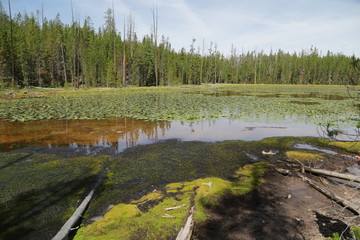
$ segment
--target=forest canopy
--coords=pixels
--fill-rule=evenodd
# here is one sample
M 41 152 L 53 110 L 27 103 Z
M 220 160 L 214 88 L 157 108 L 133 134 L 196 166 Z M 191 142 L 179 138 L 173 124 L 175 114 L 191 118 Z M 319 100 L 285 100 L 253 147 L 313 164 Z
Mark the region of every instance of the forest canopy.
M 135 18 L 130 14 L 124 21 L 123 32 L 118 32 L 112 8 L 105 12 L 105 24 L 97 30 L 93 27 L 89 16 L 81 23 L 73 20 L 71 25 L 62 23 L 59 13 L 55 18 L 50 20 L 43 18 L 41 12 L 12 15 L 7 13 L 0 1 L 0 88 L 37 86 L 46 87 L 122 87 L 130 85 L 141 86 L 214 83 L 269 84 L 308 84 L 337 85 L 347 84 L 352 81 L 353 69 L 351 65 L 352 57 L 339 53 L 320 53 L 316 47 L 301 51 L 291 53 L 280 50 L 273 52 L 256 51 L 240 52 L 233 46 L 230 53 L 225 55 L 218 50 L 217 44 L 212 42 L 206 50 L 203 44 L 195 39 L 189 40 L 190 50 L 184 48 L 176 52 L 172 47 L 169 39 L 163 36 L 159 39 L 157 21 L 157 13 L 153 10 L 153 27 L 150 33 L 139 40 L 135 30 Z

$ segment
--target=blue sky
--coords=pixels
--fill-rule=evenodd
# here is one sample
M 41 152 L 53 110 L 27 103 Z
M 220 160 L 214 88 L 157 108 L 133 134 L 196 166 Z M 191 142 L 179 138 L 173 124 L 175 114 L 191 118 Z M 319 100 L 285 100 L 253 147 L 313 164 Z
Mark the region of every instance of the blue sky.
M 268 53 L 271 49 L 275 51 L 279 49 L 291 52 L 309 49 L 313 45 L 325 54 L 329 50 L 335 53 L 360 56 L 360 0 L 152 0 L 72 0 L 73 7 L 76 18 L 82 22 L 86 17 L 90 15 L 95 28 L 101 27 L 105 22 L 104 18 L 106 9 L 111 7 L 114 2 L 115 15 L 118 31 L 122 31 L 124 17 L 128 17 L 130 10 L 135 17 L 135 30 L 139 37 L 150 33 L 152 22 L 152 7 L 157 6 L 159 18 L 159 34 L 169 38 L 173 48 L 177 50 L 184 48 L 189 49 L 193 38 L 196 38 L 196 46 L 202 46 L 204 40 L 206 48 L 209 48 L 211 42 L 216 43 L 218 47 L 225 55 L 229 54 L 232 45 L 237 48 L 237 52 L 258 51 L 263 50 Z M 43 3 L 45 16 L 49 19 L 53 19 L 59 12 L 63 23 L 71 23 L 71 0 L 10 0 L 13 12 L 30 13 L 42 8 Z M 1 0 L 3 6 L 7 8 L 7 0 Z

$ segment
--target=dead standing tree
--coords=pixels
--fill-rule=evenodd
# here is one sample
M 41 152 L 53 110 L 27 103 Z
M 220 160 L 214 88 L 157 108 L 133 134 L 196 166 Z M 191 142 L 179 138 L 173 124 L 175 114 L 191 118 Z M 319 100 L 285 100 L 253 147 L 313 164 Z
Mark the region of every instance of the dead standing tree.
M 152 12 L 153 20 L 152 33 L 154 48 L 154 62 L 155 80 L 155 85 L 158 86 L 159 84 L 159 76 L 158 71 L 159 67 L 158 52 L 158 46 L 157 48 L 158 42 L 157 43 L 158 33 L 158 13 L 157 8 L 153 7 Z

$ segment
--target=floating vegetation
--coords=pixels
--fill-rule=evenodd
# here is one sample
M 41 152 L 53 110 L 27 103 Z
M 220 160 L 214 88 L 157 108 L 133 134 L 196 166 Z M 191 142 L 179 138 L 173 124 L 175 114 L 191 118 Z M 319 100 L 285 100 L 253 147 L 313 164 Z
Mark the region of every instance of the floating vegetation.
M 5 119 L 11 121 L 28 121 L 46 119 L 95 119 L 122 118 L 126 117 L 151 121 L 164 120 L 168 121 L 179 120 L 192 121 L 224 118 L 231 119 L 240 119 L 244 121 L 262 121 L 264 117 L 273 121 L 284 119 L 288 121 L 304 121 L 321 122 L 341 119 L 353 119 L 357 117 L 352 100 L 346 99 L 347 93 L 344 87 L 294 86 L 285 86 L 263 85 L 256 86 L 242 85 L 216 85 L 216 88 L 207 87 L 179 88 L 139 88 L 117 89 L 110 91 L 85 91 L 73 93 L 61 93 L 25 99 L 0 99 L 0 119 Z M 309 94 L 310 99 L 314 99 L 312 96 L 321 96 L 315 99 L 319 104 L 293 104 L 294 98 L 292 94 Z M 328 101 L 326 96 L 335 95 L 344 96 L 342 101 Z M 271 101 L 267 98 L 262 98 L 267 95 L 276 95 L 271 97 Z M 190 93 L 199 93 L 199 91 L 203 94 L 187 94 Z M 214 94 L 219 97 L 208 97 Z M 312 100 L 303 102 L 316 102 Z

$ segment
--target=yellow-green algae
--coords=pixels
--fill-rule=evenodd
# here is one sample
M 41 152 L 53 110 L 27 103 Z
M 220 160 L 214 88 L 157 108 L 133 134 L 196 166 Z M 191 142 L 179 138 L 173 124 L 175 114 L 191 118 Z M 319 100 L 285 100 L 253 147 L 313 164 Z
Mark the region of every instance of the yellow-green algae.
M 235 173 L 238 181 L 232 182 L 218 178 L 207 178 L 199 179 L 189 182 L 185 182 L 173 183 L 166 185 L 164 189 L 153 192 L 129 204 L 120 204 L 114 207 L 100 220 L 80 229 L 74 239 L 78 240 L 85 239 L 87 240 L 96 239 L 171 239 L 177 234 L 186 220 L 190 207 L 195 204 L 195 211 L 194 218 L 197 223 L 208 219 L 207 212 L 208 208 L 215 207 L 221 198 L 228 194 L 245 194 L 255 189 L 263 181 L 261 177 L 270 164 L 260 162 L 240 169 Z M 145 212 L 140 211 L 137 206 L 145 201 L 150 201 L 155 199 L 158 200 L 157 204 Z M 173 210 L 167 211 L 164 209 L 179 206 L 183 206 Z M 162 195 L 162 199 L 158 198 Z
M 351 152 L 360 153 L 360 142 L 330 142 L 329 145 L 330 145 L 342 148 L 346 150 Z
M 317 154 L 310 153 L 299 151 L 288 151 L 287 150 L 286 155 L 289 159 L 289 160 L 296 161 L 305 162 L 309 162 L 321 160 L 324 158 L 321 155 Z

